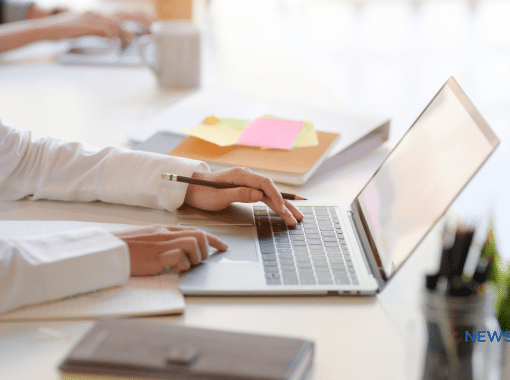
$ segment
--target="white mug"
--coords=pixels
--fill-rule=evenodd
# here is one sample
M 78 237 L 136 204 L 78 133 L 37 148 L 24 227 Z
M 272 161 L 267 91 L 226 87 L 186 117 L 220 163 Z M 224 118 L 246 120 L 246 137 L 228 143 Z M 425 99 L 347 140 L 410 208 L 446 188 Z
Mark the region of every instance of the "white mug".
M 141 40 L 139 48 L 142 62 L 153 70 L 157 78 L 158 87 L 163 88 L 185 88 L 198 87 L 200 83 L 200 52 L 201 48 L 200 39 L 200 32 L 198 28 L 190 22 L 169 20 L 161 20 L 154 22 L 151 26 L 151 34 L 146 36 Z M 146 49 L 150 43 L 154 46 L 154 59 L 148 61 Z

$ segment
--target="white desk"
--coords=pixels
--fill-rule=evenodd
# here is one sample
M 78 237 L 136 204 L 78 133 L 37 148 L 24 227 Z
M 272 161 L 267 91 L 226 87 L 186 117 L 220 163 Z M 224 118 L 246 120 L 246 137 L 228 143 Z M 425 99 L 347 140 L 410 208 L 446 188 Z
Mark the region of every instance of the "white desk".
M 182 316 L 154 318 L 157 322 L 243 331 L 298 336 L 314 340 L 316 344 L 316 355 L 310 379 L 414 379 L 421 364 L 423 347 L 423 326 L 420 322 L 419 293 L 425 273 L 438 263 L 433 243 L 421 246 L 385 290 L 378 297 L 356 298 L 312 297 L 188 297 L 186 311 Z M 149 70 L 142 68 L 87 68 L 59 66 L 46 57 L 34 59 L 10 57 L 0 61 L 0 117 L 9 124 L 33 130 L 36 135 L 49 134 L 66 139 L 79 140 L 100 147 L 111 145 L 126 146 L 125 134 L 154 114 L 186 96 L 186 92 L 159 92 Z M 314 73 L 276 40 L 263 40 L 267 49 L 257 45 L 258 50 L 278 58 L 268 61 L 264 55 L 258 56 L 248 49 L 240 50 L 240 41 L 251 41 L 247 29 L 260 31 L 261 38 L 268 36 L 254 23 L 242 23 L 232 13 L 240 10 L 229 1 L 218 1 L 212 11 L 223 23 L 215 26 L 215 50 L 209 58 L 211 65 L 208 69 L 230 85 L 275 98 L 284 98 L 330 109 L 343 107 L 336 97 L 333 90 L 322 83 Z M 0 377 L 7 379 L 58 379 L 57 366 L 70 348 L 93 322 L 68 322 L 0 323 Z M 166 212 L 98 203 L 79 204 L 45 201 L 21 201 L 0 203 L 0 219 L 74 220 L 142 224 L 177 222 L 177 216 Z M 297 189 L 282 185 L 281 190 L 295 192 L 314 200 L 319 196 L 325 202 L 350 202 L 388 152 L 388 146 L 344 167 L 331 167 L 312 182 Z M 501 154 L 490 162 L 494 170 L 503 168 L 507 154 Z M 409 125 L 393 124 L 392 144 Z M 244 34 L 231 36 L 232 27 L 240 27 Z M 407 106 L 401 103 L 394 107 L 406 114 Z M 494 172 L 482 172 L 486 179 L 494 180 Z M 465 205 L 478 194 L 473 190 L 470 198 L 464 199 Z M 259 13 L 248 21 L 264 19 Z M 41 327 L 52 329 L 49 334 L 40 331 Z M 228 73 L 236 73 L 235 79 L 227 78 Z M 227 18 L 234 24 L 224 23 Z
M 174 323 L 200 327 L 304 337 L 316 342 L 316 355 L 310 379 L 336 379 L 342 372 L 348 379 L 392 379 L 411 378 L 408 374 L 420 365 L 422 345 L 422 327 L 417 319 L 418 308 L 416 302 L 424 271 L 435 264 L 435 253 L 425 247 L 414 255 L 394 280 L 379 296 L 362 298 L 330 297 L 186 297 L 186 312 L 180 316 L 152 318 L 159 323 Z M 92 323 L 88 321 L 78 322 L 22 322 L 0 323 L 0 374 L 7 379 L 58 379 L 56 368 L 61 359 Z M 141 224 L 162 223 L 176 223 L 176 216 L 167 212 L 98 203 L 88 204 L 73 204 L 49 201 L 20 201 L 0 203 L 0 218 L 5 220 L 26 218 L 45 220 L 57 219 Z M 41 332 L 41 328 L 51 328 L 50 334 Z M 408 347 L 414 347 L 415 351 L 407 351 Z

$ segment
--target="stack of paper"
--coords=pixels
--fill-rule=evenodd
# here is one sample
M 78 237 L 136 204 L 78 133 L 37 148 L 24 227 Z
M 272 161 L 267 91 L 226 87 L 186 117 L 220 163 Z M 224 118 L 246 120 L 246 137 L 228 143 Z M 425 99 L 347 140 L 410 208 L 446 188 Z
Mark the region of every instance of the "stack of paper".
M 222 147 L 234 145 L 242 145 L 256 147 L 289 150 L 300 147 L 306 147 L 317 146 L 319 143 L 318 136 L 313 123 L 309 121 L 299 121 L 284 119 L 269 115 L 265 115 L 251 121 L 231 118 L 223 118 L 211 116 L 206 119 L 198 126 L 184 131 L 190 135 L 217 145 Z

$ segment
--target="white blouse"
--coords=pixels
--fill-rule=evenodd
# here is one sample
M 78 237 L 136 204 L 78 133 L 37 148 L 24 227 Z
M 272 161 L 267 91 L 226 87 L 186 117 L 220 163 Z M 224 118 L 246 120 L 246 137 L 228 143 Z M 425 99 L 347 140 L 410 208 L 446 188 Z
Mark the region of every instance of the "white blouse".
M 86 202 L 99 201 L 164 209 L 173 211 L 182 205 L 187 188 L 186 184 L 160 180 L 160 173 L 167 172 L 190 176 L 196 171 L 209 171 L 207 165 L 203 162 L 156 154 L 116 148 L 107 148 L 99 151 L 80 143 L 68 142 L 48 137 L 33 140 L 30 132 L 18 130 L 4 125 L 0 119 L 0 201 L 11 201 L 26 198 L 34 200 L 45 199 Z M 0 312 L 26 305 L 60 298 L 124 283 L 130 275 L 129 253 L 126 243 L 100 228 L 89 228 L 82 230 L 30 238 L 0 240 Z

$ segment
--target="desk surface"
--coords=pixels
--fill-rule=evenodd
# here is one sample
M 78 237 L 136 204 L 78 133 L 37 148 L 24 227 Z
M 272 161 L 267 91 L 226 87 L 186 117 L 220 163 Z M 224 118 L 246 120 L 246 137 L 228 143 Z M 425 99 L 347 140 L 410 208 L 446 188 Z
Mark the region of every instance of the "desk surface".
M 335 379 L 342 372 L 348 379 L 364 379 L 374 377 L 381 379 L 413 378 L 409 374 L 417 370 L 421 364 L 423 332 L 419 312 L 419 294 L 424 273 L 434 267 L 436 260 L 437 235 L 433 234 L 428 244 L 421 246 L 399 273 L 379 295 L 371 297 L 187 297 L 185 314 L 178 316 L 149 318 L 158 323 L 172 323 L 190 326 L 301 337 L 313 340 L 316 344 L 316 355 L 310 379 Z M 56 367 L 71 347 L 93 322 L 41 322 L 0 322 L 0 373 L 10 379 L 58 379 Z M 0 218 L 6 221 L 27 218 L 38 220 L 74 220 L 140 224 L 163 223 L 177 223 L 178 216 L 169 212 L 98 203 L 86 204 L 75 204 L 51 201 L 19 201 L 0 203 Z M 371 360 L 371 366 L 366 365 L 367 360 Z M 412 353 L 407 349 L 414 346 Z
M 379 96 L 388 82 L 385 73 L 395 73 L 394 69 L 387 71 L 389 61 L 374 48 L 376 59 L 362 78 L 359 72 L 350 80 L 314 65 L 293 49 L 299 44 L 273 20 L 283 16 L 286 23 L 303 20 L 304 15 L 312 17 L 304 8 L 292 8 L 289 3 L 277 10 L 268 5 L 270 12 L 263 14 L 256 2 L 246 2 L 247 8 L 234 1 L 219 0 L 212 3 L 209 14 L 213 23 L 204 31 L 215 37 L 208 40 L 206 82 L 220 80 L 232 87 L 272 98 L 337 110 L 349 105 L 392 118 L 392 136 L 389 144 L 346 166 L 329 168 L 302 187 L 281 186 L 282 191 L 294 192 L 313 200 L 320 196 L 321 202 L 348 203 L 352 200 L 395 143 L 433 94 L 423 90 L 423 78 L 434 78 L 438 88 L 453 72 L 431 71 L 404 59 L 406 50 L 398 51 L 397 66 L 408 69 L 405 81 L 391 84 L 385 98 Z M 405 379 L 417 378 L 422 359 L 423 341 L 423 325 L 420 316 L 420 291 L 424 274 L 437 265 L 436 235 L 431 235 L 431 240 L 421 246 L 381 294 L 375 297 L 358 298 L 316 297 L 186 297 L 187 307 L 182 316 L 153 318 L 155 322 L 304 337 L 316 341 L 316 357 L 310 379 Z M 159 91 L 150 70 L 145 68 L 77 67 L 57 65 L 51 55 L 44 54 L 33 57 L 24 50 L 0 57 L 0 116 L 4 122 L 33 131 L 37 135 L 50 134 L 64 139 L 79 140 L 101 148 L 110 145 L 127 147 L 126 134 L 152 116 L 188 95 L 187 91 Z M 12 379 L 57 379 L 56 367 L 66 353 L 93 322 L 75 322 L 0 323 L 0 377 Z M 35 219 L 74 220 L 137 224 L 176 223 L 178 216 L 167 212 L 98 203 L 79 204 L 45 201 L 25 201 L 0 203 L 0 218 L 7 220 Z M 502 95 L 495 104 L 507 106 L 480 108 L 503 142 L 496 153 L 454 205 L 465 216 L 483 214 L 490 199 L 499 207 L 496 216 L 501 231 L 509 225 L 504 214 L 510 206 L 497 189 L 504 188 L 508 180 L 496 174 L 504 171 L 508 156 L 504 140 L 507 134 L 508 96 Z M 465 90 L 476 89 L 472 100 L 494 99 L 493 87 L 476 87 L 468 80 Z M 346 84 L 356 97 L 342 98 L 345 90 L 335 91 L 340 82 Z M 361 49 L 366 59 L 371 56 L 369 43 Z M 47 52 L 44 43 L 30 48 Z M 369 19 L 374 15 L 368 11 L 357 16 Z M 343 50 L 352 55 L 359 51 L 351 47 Z M 320 79 L 330 73 L 331 81 L 327 84 Z M 459 80 L 471 78 L 461 73 Z M 339 69 L 346 62 L 339 58 Z M 487 183 L 496 184 L 487 191 Z M 415 88 L 417 93 L 409 93 L 409 88 Z M 475 72 L 476 84 L 481 80 Z M 59 47 L 52 44 L 50 51 Z

